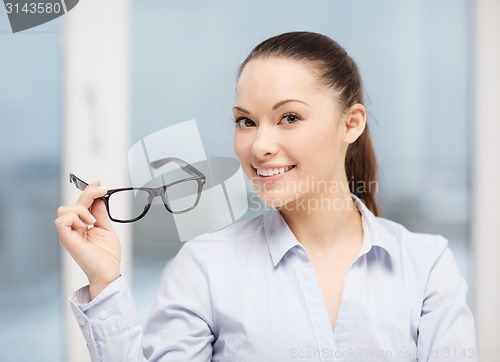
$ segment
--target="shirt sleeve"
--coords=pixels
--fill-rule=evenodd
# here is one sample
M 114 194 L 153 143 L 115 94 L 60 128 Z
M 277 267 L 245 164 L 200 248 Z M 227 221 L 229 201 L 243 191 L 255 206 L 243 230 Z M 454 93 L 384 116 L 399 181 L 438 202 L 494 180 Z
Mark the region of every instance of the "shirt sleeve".
M 212 315 L 209 294 L 208 278 L 198 248 L 187 242 L 179 252 L 166 266 L 162 278 L 161 288 L 154 307 L 143 332 L 137 317 L 132 295 L 128 285 L 123 277 L 119 277 L 90 302 L 88 286 L 78 290 L 70 297 L 70 303 L 86 341 L 92 361 L 159 361 L 163 362 L 174 361 L 206 362 L 211 360 L 213 335 L 211 331 Z
M 90 302 L 88 286 L 78 289 L 70 298 L 70 304 L 73 312 L 79 324 L 89 350 L 91 361 L 144 361 L 141 345 L 142 335 L 142 329 L 138 321 L 135 307 L 130 290 L 125 278 L 121 276 L 109 285 L 95 298 Z
M 160 291 L 145 329 L 144 340 L 144 353 L 148 360 L 157 361 L 179 361 L 206 362 L 212 360 L 212 344 L 214 340 L 213 329 L 213 314 L 211 306 L 209 280 L 203 260 L 202 243 L 198 241 L 187 241 L 174 259 L 170 261 L 164 269 Z
M 460 274 L 454 257 L 445 240 L 439 236 L 438 245 L 444 245 L 430 271 L 424 297 L 418 333 L 418 347 L 419 361 L 477 361 L 476 337 L 474 320 L 471 312 L 466 303 L 467 283 Z

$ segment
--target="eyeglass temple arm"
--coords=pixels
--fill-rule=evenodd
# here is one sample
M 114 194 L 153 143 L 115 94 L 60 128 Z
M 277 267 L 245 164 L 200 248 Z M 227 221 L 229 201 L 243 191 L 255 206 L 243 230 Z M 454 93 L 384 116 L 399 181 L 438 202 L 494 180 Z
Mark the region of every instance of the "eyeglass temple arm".
M 88 186 L 88 183 L 85 182 L 74 175 L 71 172 L 69 176 L 70 182 L 74 183 L 77 188 L 82 191 Z
M 203 174 L 193 166 L 186 162 L 178 158 L 172 157 L 168 158 L 166 158 L 151 162 L 150 164 L 152 167 L 156 169 L 170 162 L 174 162 L 178 164 L 183 170 L 193 175 L 199 176 Z

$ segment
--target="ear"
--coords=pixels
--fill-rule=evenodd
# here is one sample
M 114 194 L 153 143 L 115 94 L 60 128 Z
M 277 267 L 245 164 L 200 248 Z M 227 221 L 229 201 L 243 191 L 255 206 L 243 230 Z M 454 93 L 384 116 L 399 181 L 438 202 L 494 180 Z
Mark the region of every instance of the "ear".
M 365 128 L 366 124 L 366 111 L 363 105 L 358 103 L 350 107 L 347 111 L 344 117 L 344 121 L 345 133 L 343 137 L 343 141 L 348 144 L 354 143 L 363 132 Z

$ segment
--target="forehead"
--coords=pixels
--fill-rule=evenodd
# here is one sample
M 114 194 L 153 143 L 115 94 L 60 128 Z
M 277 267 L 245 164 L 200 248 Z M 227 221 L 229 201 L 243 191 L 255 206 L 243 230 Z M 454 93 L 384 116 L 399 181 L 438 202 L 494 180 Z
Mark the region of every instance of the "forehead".
M 248 98 L 286 98 L 303 96 L 309 98 L 315 95 L 332 96 L 332 92 L 319 82 L 316 69 L 312 65 L 302 61 L 293 60 L 278 58 L 258 58 L 249 61 L 243 69 L 238 80 L 236 95 L 237 100 L 244 100 Z

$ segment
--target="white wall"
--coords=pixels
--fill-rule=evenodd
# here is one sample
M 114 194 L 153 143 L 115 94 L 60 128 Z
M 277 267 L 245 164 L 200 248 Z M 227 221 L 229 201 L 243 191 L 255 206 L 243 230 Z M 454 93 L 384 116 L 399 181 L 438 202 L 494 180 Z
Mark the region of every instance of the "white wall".
M 483 361 L 498 361 L 500 357 L 500 261 L 500 108 L 500 2 L 496 0 L 475 0 L 474 5 L 473 32 L 474 52 L 474 64 L 472 77 L 473 93 L 473 120 L 472 129 L 473 133 L 472 194 L 472 241 L 474 256 L 474 300 L 479 349 Z
M 80 193 L 68 180 L 68 174 L 72 172 L 88 182 L 100 178 L 102 186 L 111 187 L 123 187 L 129 184 L 127 152 L 129 144 L 130 102 L 130 45 L 129 2 L 121 0 L 104 1 L 94 0 L 80 1 L 76 8 L 64 17 L 64 90 L 63 95 L 64 103 L 62 145 L 62 166 L 63 204 L 73 204 Z M 78 324 L 70 311 L 68 303 L 65 303 L 66 361 L 70 362 L 89 361 L 88 352 Z M 86 280 L 81 270 L 67 253 L 63 253 L 62 269 L 63 293 L 65 297 L 78 288 L 86 284 Z M 126 276 L 130 275 L 131 255 L 131 226 L 114 224 L 114 227 L 121 241 L 122 263 L 122 273 Z M 123 209 L 131 205 L 122 205 Z

